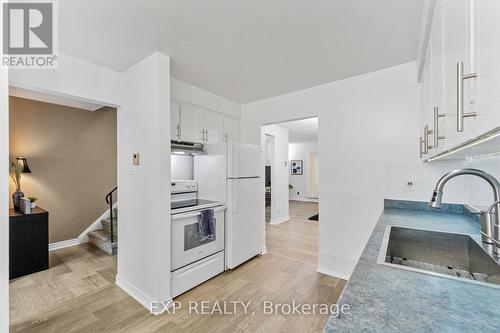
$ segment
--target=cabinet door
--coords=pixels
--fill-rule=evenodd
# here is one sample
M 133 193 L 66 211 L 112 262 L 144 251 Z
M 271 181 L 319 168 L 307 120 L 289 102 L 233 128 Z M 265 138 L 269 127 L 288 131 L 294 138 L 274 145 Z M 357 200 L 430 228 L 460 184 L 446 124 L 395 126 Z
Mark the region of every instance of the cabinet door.
M 179 141 L 181 140 L 180 133 L 180 107 L 179 103 L 171 102 L 170 105 L 170 126 L 171 140 Z
M 239 120 L 234 118 L 228 117 L 224 117 L 224 140 L 227 142 L 237 142 L 241 139 L 239 137 L 240 135 L 240 131 Z
M 223 142 L 223 116 L 213 112 L 205 111 L 204 114 L 204 127 L 206 131 L 205 138 L 205 143 L 216 143 Z
M 203 133 L 204 127 L 203 116 L 203 110 L 199 108 L 185 104 L 181 104 L 180 108 L 181 140 L 191 142 L 203 143 Z
M 477 124 L 476 135 L 480 135 L 487 131 L 500 126 L 500 42 L 499 38 L 500 34 L 500 1 L 496 0 L 481 0 L 476 2 L 475 20 L 477 27 L 477 44 L 478 54 L 477 58 L 478 64 L 478 91 Z
M 423 156 L 426 158 L 434 153 L 433 144 L 433 135 L 428 133 L 426 134 L 424 130 L 426 125 L 429 131 L 433 129 L 432 118 L 432 74 L 431 70 L 432 66 L 431 49 L 431 45 L 429 45 L 427 50 L 426 61 L 424 65 L 422 79 L 422 94 L 421 101 L 422 105 L 421 114 L 421 133 L 422 139 L 426 140 L 428 147 L 428 154 Z M 425 146 L 421 147 L 424 151 Z
M 469 117 L 464 119 L 464 128 L 463 132 L 457 132 L 457 62 L 464 62 L 464 74 L 475 72 L 475 67 L 473 62 L 474 58 L 473 36 L 474 30 L 472 24 L 473 20 L 471 8 L 471 0 L 443 0 L 444 38 L 444 98 L 445 120 L 446 145 L 450 147 L 454 146 L 474 136 L 474 132 L 476 117 Z M 475 79 L 469 79 L 464 81 L 464 89 L 463 104 L 465 113 L 477 111 L 474 105 L 475 101 L 474 93 L 475 85 Z
M 429 44 L 430 44 L 430 67 L 432 83 L 431 109 L 426 111 L 431 113 L 431 124 L 429 124 L 430 127 L 434 132 L 437 128 L 437 136 L 444 137 L 444 139 L 436 139 L 436 135 L 433 133 L 432 143 L 435 148 L 435 153 L 443 151 L 447 144 L 446 139 L 447 135 L 452 137 L 454 133 L 446 133 L 446 129 L 444 125 L 446 121 L 453 122 L 454 118 L 446 113 L 444 106 L 444 40 L 443 31 L 444 27 L 443 12 L 443 0 L 437 0 L 435 6 L 435 7 Z M 434 117 L 434 109 L 437 108 L 438 114 L 445 115 L 435 120 Z

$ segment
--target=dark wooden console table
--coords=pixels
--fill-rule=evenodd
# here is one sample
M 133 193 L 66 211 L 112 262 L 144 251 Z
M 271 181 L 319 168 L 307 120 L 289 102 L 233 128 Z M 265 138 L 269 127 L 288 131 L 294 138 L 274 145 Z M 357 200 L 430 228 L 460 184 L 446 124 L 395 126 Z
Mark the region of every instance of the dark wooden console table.
M 27 215 L 10 209 L 9 226 L 9 255 L 10 279 L 12 279 L 43 270 L 49 269 L 48 240 L 48 212 L 40 208 L 34 208 L 31 214 Z

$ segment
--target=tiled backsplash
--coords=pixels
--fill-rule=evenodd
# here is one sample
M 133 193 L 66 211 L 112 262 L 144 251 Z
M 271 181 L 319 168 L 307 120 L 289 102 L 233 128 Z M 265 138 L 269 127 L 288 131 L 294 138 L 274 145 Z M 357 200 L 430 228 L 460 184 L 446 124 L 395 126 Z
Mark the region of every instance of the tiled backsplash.
M 438 161 L 430 163 L 408 164 L 398 164 L 390 165 L 387 170 L 386 198 L 392 199 L 426 201 L 429 200 L 436 183 L 439 178 L 446 173 L 453 170 L 463 168 L 471 168 L 480 169 L 492 174 L 500 181 L 500 156 L 464 161 Z M 461 176 L 451 180 L 446 184 L 443 197 L 443 202 L 452 203 L 466 203 L 476 207 L 482 207 L 489 206 L 493 201 L 493 196 L 491 188 L 487 182 L 481 179 L 473 176 Z M 414 185 L 409 186 L 407 182 L 411 182 Z

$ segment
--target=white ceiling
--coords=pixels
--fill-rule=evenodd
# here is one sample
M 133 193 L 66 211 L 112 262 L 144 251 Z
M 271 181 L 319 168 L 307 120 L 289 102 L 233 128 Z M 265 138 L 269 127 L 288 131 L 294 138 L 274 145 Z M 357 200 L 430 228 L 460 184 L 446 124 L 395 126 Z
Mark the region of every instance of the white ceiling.
M 208 1 L 189 0 L 65 0 L 59 2 L 59 45 L 62 52 L 117 70 L 122 71 L 156 50 L 172 56 L 172 75 L 180 79 L 240 103 L 249 102 L 396 65 L 415 60 L 423 1 L 417 0 L 215 0 Z
M 285 128 L 289 130 L 289 143 L 298 143 L 313 142 L 317 142 L 318 138 L 318 117 L 294 121 L 276 124 L 278 126 Z

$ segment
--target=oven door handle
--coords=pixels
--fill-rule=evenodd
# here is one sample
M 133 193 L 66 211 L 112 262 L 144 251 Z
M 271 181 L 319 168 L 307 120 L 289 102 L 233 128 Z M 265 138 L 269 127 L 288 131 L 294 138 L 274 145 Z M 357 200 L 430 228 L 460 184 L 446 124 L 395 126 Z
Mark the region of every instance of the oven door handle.
M 201 213 L 201 211 L 197 211 L 193 212 L 190 212 L 177 214 L 173 214 L 171 218 L 172 218 L 172 221 L 182 219 L 194 217 L 199 216 Z M 225 210 L 225 206 L 219 206 L 217 207 L 211 208 L 207 208 L 207 210 L 209 209 L 213 209 L 215 214 L 217 212 L 223 211 Z

